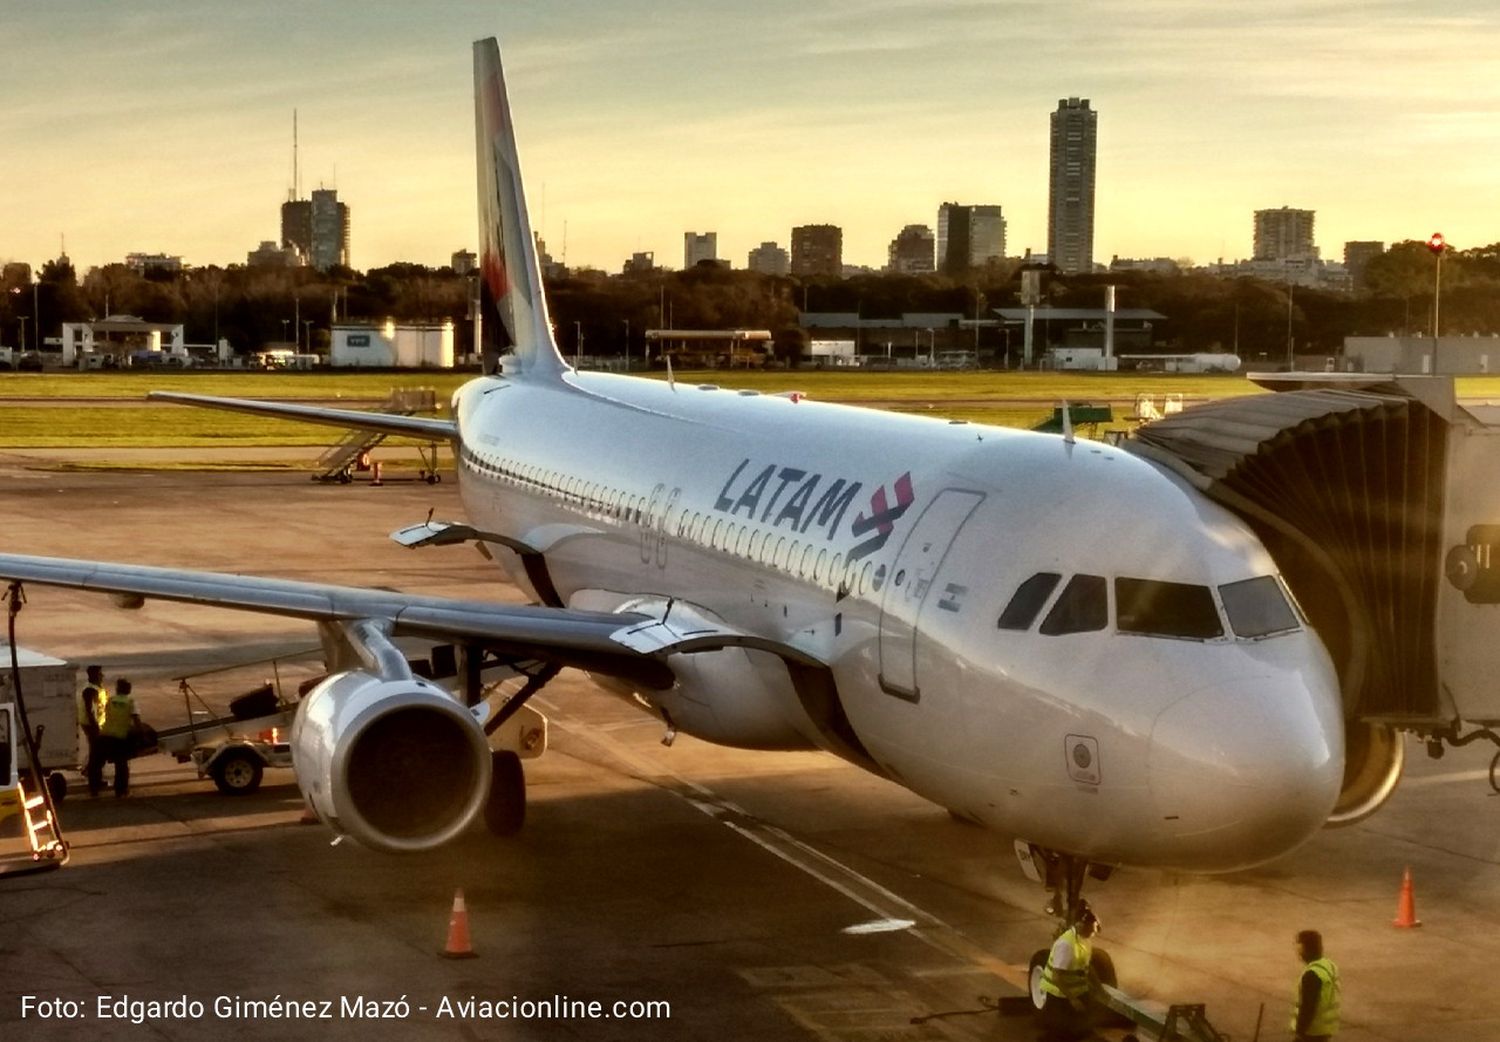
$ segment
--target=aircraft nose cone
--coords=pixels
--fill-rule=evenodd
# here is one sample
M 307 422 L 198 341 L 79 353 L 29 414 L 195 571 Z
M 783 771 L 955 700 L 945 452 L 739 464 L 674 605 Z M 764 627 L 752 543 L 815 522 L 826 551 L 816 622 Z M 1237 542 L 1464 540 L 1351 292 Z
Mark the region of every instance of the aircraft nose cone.
M 1335 690 L 1282 677 L 1232 683 L 1196 691 L 1164 709 L 1154 723 L 1149 750 L 1149 784 L 1167 844 L 1175 849 L 1181 867 L 1207 871 L 1240 869 L 1275 857 L 1304 842 L 1326 822 L 1341 788 L 1344 756 L 1342 727 Z

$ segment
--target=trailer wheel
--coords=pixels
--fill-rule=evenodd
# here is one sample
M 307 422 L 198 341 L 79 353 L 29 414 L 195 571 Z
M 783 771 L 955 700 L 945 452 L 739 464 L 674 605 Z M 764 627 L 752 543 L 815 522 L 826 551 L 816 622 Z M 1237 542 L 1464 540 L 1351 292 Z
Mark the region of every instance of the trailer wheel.
M 492 777 L 489 796 L 484 813 L 486 825 L 491 833 L 498 836 L 507 836 L 517 834 L 524 824 L 526 800 L 524 771 L 520 758 L 516 753 L 508 751 L 492 752 Z
M 46 776 L 46 783 L 54 804 L 62 802 L 66 797 L 68 786 L 66 778 L 59 772 L 53 771 Z
M 227 795 L 244 795 L 255 792 L 261 784 L 264 766 L 259 756 L 247 749 L 234 749 L 225 752 L 211 765 L 210 774 L 220 792 Z

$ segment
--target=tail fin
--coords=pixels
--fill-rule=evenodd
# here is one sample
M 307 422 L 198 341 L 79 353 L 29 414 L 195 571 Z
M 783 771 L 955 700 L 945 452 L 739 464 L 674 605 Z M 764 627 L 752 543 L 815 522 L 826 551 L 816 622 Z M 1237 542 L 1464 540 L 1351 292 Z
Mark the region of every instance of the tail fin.
M 490 38 L 474 42 L 474 59 L 479 227 L 481 258 L 480 304 L 483 366 L 486 373 L 497 372 L 500 354 L 514 355 L 521 372 L 555 376 L 568 368 L 554 342 L 543 291 L 540 267 L 528 220 L 508 100 L 496 39 Z

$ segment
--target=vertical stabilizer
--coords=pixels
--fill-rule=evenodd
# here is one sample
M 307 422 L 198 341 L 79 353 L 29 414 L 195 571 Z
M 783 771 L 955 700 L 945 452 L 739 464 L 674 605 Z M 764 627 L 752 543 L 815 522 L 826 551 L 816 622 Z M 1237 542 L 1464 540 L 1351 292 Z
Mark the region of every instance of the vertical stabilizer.
M 511 354 L 521 374 L 554 375 L 568 369 L 553 340 L 535 245 L 529 225 L 506 89 L 496 39 L 490 38 L 474 42 L 474 58 L 480 263 L 481 348 L 485 373 L 497 372 L 500 355 Z

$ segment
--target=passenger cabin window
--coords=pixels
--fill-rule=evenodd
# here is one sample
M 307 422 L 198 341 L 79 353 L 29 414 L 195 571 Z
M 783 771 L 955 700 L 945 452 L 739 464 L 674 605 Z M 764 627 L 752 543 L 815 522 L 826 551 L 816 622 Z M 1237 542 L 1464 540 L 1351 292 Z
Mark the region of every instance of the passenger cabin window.
M 1095 575 L 1080 574 L 1072 576 L 1041 625 L 1039 632 L 1045 635 L 1062 635 L 1103 630 L 1108 624 L 1107 584 L 1105 578 Z
M 1299 629 L 1299 621 L 1275 576 L 1262 576 L 1220 586 L 1219 591 L 1231 629 L 1236 637 L 1254 639 Z
M 1206 640 L 1223 636 L 1223 627 L 1208 587 L 1190 584 L 1121 577 L 1115 580 L 1117 628 L 1119 632 L 1181 639 Z
M 1061 574 L 1040 571 L 1022 582 L 999 617 L 998 628 L 1009 630 L 1029 630 L 1048 598 L 1061 580 Z

